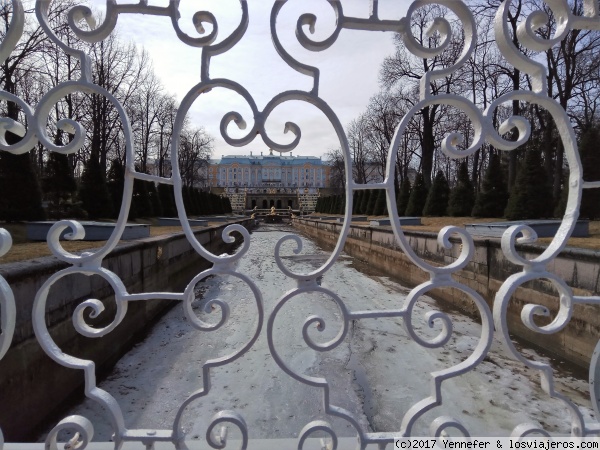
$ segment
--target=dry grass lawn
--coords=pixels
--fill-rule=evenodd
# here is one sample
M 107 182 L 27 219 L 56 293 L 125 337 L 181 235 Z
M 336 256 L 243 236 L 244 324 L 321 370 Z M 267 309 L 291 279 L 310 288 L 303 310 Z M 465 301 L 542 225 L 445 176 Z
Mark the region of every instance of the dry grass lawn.
M 51 255 L 50 250 L 46 242 L 27 242 L 24 224 L 0 224 L 0 226 L 8 230 L 13 238 L 13 246 L 6 256 L 0 257 L 0 264 L 26 260 Z M 481 223 L 503 221 L 505 219 L 477 219 L 470 217 L 422 217 L 423 226 L 407 226 L 403 228 L 408 231 L 421 231 L 436 232 L 448 225 L 463 227 L 466 223 Z M 600 250 L 600 221 L 590 221 L 590 236 L 586 238 L 571 238 L 568 242 L 568 246 L 596 250 Z M 61 241 L 66 251 L 78 253 L 90 249 L 98 248 L 104 245 L 106 241 Z M 151 226 L 150 233 L 152 237 L 183 232 L 180 226 L 163 227 Z M 538 243 L 547 244 L 551 243 L 551 238 L 540 238 Z M 209 223 L 209 225 L 220 225 L 220 223 Z M 193 229 L 200 229 L 203 227 L 196 227 Z M 377 217 L 369 217 L 373 219 Z
M 437 232 L 446 226 L 451 225 L 462 227 L 466 224 L 473 223 L 502 222 L 507 219 L 499 219 L 464 217 L 422 217 L 422 226 L 406 226 L 402 229 L 409 231 L 418 231 Z M 586 238 L 570 238 L 568 242 L 568 246 L 596 250 L 600 250 L 600 221 L 590 221 L 589 226 L 590 235 Z M 537 243 L 548 245 L 552 240 L 552 238 L 540 238 Z M 383 218 L 388 218 L 387 216 L 373 217 L 368 219 Z
M 21 261 L 40 257 L 49 256 L 52 254 L 48 246 L 47 242 L 31 242 L 26 239 L 25 226 L 22 224 L 0 224 L 1 227 L 6 229 L 10 232 L 13 239 L 13 245 L 10 251 L 4 256 L 0 258 L 0 264 Z M 107 241 L 66 241 L 60 241 L 64 249 L 70 252 L 79 253 L 91 249 L 102 247 Z M 182 232 L 182 227 L 178 226 L 159 227 L 155 226 L 150 226 L 150 237 L 173 234 Z M 193 227 L 194 231 L 203 227 Z M 120 241 L 123 243 L 129 242 L 127 241 Z

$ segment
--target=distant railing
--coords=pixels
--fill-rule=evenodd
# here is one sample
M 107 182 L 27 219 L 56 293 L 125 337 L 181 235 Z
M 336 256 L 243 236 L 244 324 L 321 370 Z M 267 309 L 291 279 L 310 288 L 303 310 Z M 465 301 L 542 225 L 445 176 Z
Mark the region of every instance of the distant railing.
M 272 215 L 289 216 L 294 213 L 299 214 L 300 212 L 299 210 L 285 209 L 277 209 L 273 210 L 269 209 L 254 209 L 252 210 L 247 210 L 245 214 L 253 214 L 257 217 L 262 217 L 268 215 Z
M 319 70 L 292 57 L 281 43 L 276 23 L 287 0 L 274 2 L 271 15 L 271 38 L 282 61 L 313 80 L 309 89 L 281 92 L 261 110 L 249 92 L 234 80 L 210 77 L 210 59 L 231 49 L 244 37 L 250 20 L 248 2 L 240 0 L 241 20 L 233 32 L 215 45 L 218 28 L 214 15 L 204 10 L 194 15 L 194 23 L 201 36 L 192 38 L 179 27 L 179 1 L 125 3 L 106 0 L 106 18 L 96 25 L 87 6 L 74 6 L 69 13 L 67 30 L 86 42 L 106 40 L 122 14 L 169 16 L 178 38 L 187 45 L 202 48 L 202 65 L 199 83 L 189 91 L 178 110 L 170 145 L 172 177 L 164 178 L 136 171 L 133 132 L 126 110 L 119 100 L 95 83 L 90 56 L 71 46 L 73 41 L 55 33 L 47 15 L 54 1 L 36 0 L 36 17 L 55 48 L 81 64 L 80 79 L 59 83 L 34 105 L 6 90 L 0 94 L 4 101 L 18 104 L 26 120 L 0 119 L 0 150 L 16 154 L 28 152 L 39 142 L 51 152 L 74 154 L 86 145 L 86 131 L 73 117 L 62 118 L 56 125 L 73 136 L 67 145 L 57 145 L 47 134 L 48 119 L 59 100 L 78 91 L 104 96 L 119 113 L 126 153 L 126 171 L 122 205 L 114 232 L 103 246 L 77 255 L 66 250 L 58 238 L 66 228 L 76 240 L 84 234 L 80 223 L 70 220 L 58 221 L 51 229 L 47 242 L 54 255 L 70 267 L 51 275 L 37 291 L 32 316 L 36 337 L 49 357 L 69 369 L 81 371 L 85 379 L 85 395 L 109 414 L 114 431 L 114 449 L 132 441 L 148 448 L 165 443 L 183 450 L 187 436 L 179 423 L 187 404 L 210 393 L 212 369 L 230 364 L 251 351 L 260 334 L 265 332 L 271 355 L 283 373 L 322 394 L 323 414 L 350 423 L 361 450 L 368 445 L 391 449 L 395 437 L 413 435 L 415 422 L 432 413 L 430 433 L 436 437 L 450 430 L 468 436 L 469 428 L 455 417 L 435 414 L 435 408 L 443 402 L 442 385 L 476 368 L 489 353 L 495 328 L 510 354 L 523 365 L 539 373 L 541 389 L 563 406 L 573 437 L 599 434 L 598 410 L 597 351 L 590 371 L 591 403 L 597 418 L 587 418 L 569 397 L 555 390 L 552 369 L 547 362 L 534 360 L 521 353 L 510 338 L 506 314 L 507 306 L 516 287 L 535 280 L 548 280 L 559 293 L 558 314 L 542 327 L 533 318 L 550 314 L 546 308 L 531 304 L 523 306 L 522 320 L 532 333 L 550 334 L 560 330 L 569 322 L 575 304 L 600 304 L 600 297 L 576 296 L 563 280 L 549 270 L 554 258 L 564 249 L 576 223 L 583 189 L 600 188 L 600 182 L 584 181 L 574 130 L 563 107 L 546 93 L 547 72 L 536 53 L 556 45 L 572 30 L 600 29 L 597 0 L 583 0 L 582 13 L 573 13 L 567 0 L 545 0 L 544 11 L 535 11 L 513 31 L 510 27 L 511 0 L 498 4 L 494 29 L 498 48 L 508 62 L 531 80 L 531 90 L 504 93 L 483 112 L 470 99 L 470 94 L 463 96 L 431 92 L 432 83 L 467 64 L 477 44 L 477 22 L 464 2 L 456 0 L 421 0 L 412 2 L 401 20 L 380 20 L 378 0 L 370 0 L 370 14 L 365 18 L 347 16 L 342 1 L 328 0 L 337 20 L 332 35 L 320 42 L 306 35 L 305 26 L 313 31 L 317 17 L 306 13 L 299 18 L 296 33 L 299 43 L 311 52 L 330 48 L 343 30 L 383 31 L 396 32 L 410 53 L 424 60 L 434 59 L 449 47 L 453 26 L 444 17 L 435 18 L 429 32 L 441 37 L 434 48 L 419 45 L 410 26 L 413 15 L 421 7 L 435 3 L 448 9 L 460 22 L 462 47 L 456 50 L 456 59 L 447 67 L 438 67 L 422 76 L 419 101 L 404 114 L 388 150 L 387 177 L 377 184 L 357 184 L 352 178 L 352 158 L 347 134 L 335 111 L 319 95 Z M 335 131 L 344 160 L 346 194 L 344 223 L 335 249 L 319 267 L 306 273 L 294 273 L 283 263 L 281 245 L 290 242 L 300 251 L 303 244 L 298 236 L 285 236 L 277 245 L 273 257 L 280 272 L 297 282 L 297 288 L 281 293 L 274 309 L 266 317 L 262 293 L 253 280 L 238 271 L 236 262 L 246 257 L 252 235 L 240 225 L 228 226 L 222 235 L 227 242 L 240 234 L 245 242 L 235 255 L 217 255 L 208 251 L 197 239 L 188 222 L 184 205 L 178 154 L 186 116 L 197 98 L 219 87 L 237 93 L 247 102 L 253 120 L 242 139 L 229 136 L 228 126 L 234 123 L 245 129 L 241 113 L 229 112 L 220 123 L 223 137 L 230 145 L 245 146 L 259 136 L 269 148 L 283 153 L 295 149 L 301 139 L 300 126 L 288 121 L 285 128 L 296 136 L 291 144 L 279 144 L 270 138 L 264 125 L 277 106 L 290 102 L 306 102 L 321 111 Z M 530 261 L 516 251 L 515 242 L 535 241 L 535 232 L 525 225 L 512 226 L 502 237 L 503 255 L 521 270 L 505 280 L 496 297 L 492 311 L 477 292 L 452 278 L 471 261 L 474 249 L 472 237 L 462 228 L 447 226 L 439 232 L 439 242 L 448 247 L 450 234 L 458 235 L 462 242 L 459 258 L 447 266 L 432 266 L 415 253 L 404 236 L 396 209 L 395 162 L 411 121 L 421 110 L 435 105 L 456 108 L 471 119 L 470 137 L 456 133 L 444 137 L 440 149 L 448 158 L 461 159 L 474 154 L 485 142 L 502 151 L 513 151 L 528 141 L 532 127 L 524 116 L 511 116 L 502 105 L 520 102 L 543 107 L 554 121 L 564 148 L 569 170 L 567 207 L 558 233 L 542 254 Z M 79 305 L 73 313 L 73 325 L 82 336 L 97 338 L 112 332 L 126 316 L 128 303 L 162 299 L 181 303 L 188 321 L 210 339 L 210 332 L 221 328 L 228 319 L 229 306 L 217 299 L 211 306 L 223 316 L 217 324 L 204 323 L 191 311 L 190 296 L 197 281 L 212 275 L 232 275 L 247 284 L 253 295 L 257 325 L 241 348 L 226 357 L 202 362 L 202 383 L 181 406 L 171 426 L 159 430 L 127 429 L 123 410 L 112 395 L 97 386 L 94 362 L 64 353 L 48 329 L 46 318 L 48 293 L 58 279 L 80 274 L 100 277 L 113 287 L 117 307 L 114 319 L 101 327 L 93 327 L 85 320 L 102 314 L 103 305 L 92 298 Z M 314 329 L 321 331 L 327 326 L 317 311 L 303 322 L 302 335 L 306 344 L 316 352 L 326 352 L 340 346 L 355 321 L 388 317 L 404 322 L 409 337 L 424 348 L 441 348 L 454 336 L 451 316 L 441 311 L 428 312 L 429 326 L 441 325 L 441 331 L 434 338 L 424 339 L 412 324 L 413 307 L 420 298 L 435 289 L 461 290 L 474 304 L 481 320 L 480 334 L 469 355 L 457 365 L 422 376 L 432 387 L 431 394 L 412 405 L 393 432 L 369 432 L 351 413 L 331 402 L 329 380 L 293 371 L 278 354 L 273 324 L 283 306 L 291 299 L 305 293 L 319 293 L 331 299 L 339 308 L 340 330 L 336 338 L 324 343 L 314 341 Z M 214 266 L 196 276 L 184 293 L 128 293 L 119 277 L 101 264 L 106 256 L 116 247 L 126 224 L 136 178 L 174 186 L 176 206 L 185 235 L 196 251 Z M 396 243 L 430 279 L 411 290 L 405 299 L 399 297 L 397 309 L 350 310 L 339 295 L 321 286 L 319 281 L 339 258 L 348 237 L 355 191 L 384 189 Z M 247 448 L 251 430 L 247 429 L 243 411 L 218 411 L 211 421 L 205 438 L 214 449 L 227 446 L 226 426 L 238 428 L 242 436 L 239 446 Z M 10 350 L 17 308 L 9 285 L 0 277 L 0 358 Z M 9 28 L 0 46 L 0 61 L 5 62 L 19 44 L 25 21 L 24 1 L 11 0 L 12 10 Z M 85 417 L 70 417 L 60 422 L 49 435 L 46 448 L 55 449 L 58 430 L 71 429 L 79 433 L 70 448 L 86 448 L 94 427 Z M 338 436 L 328 421 L 318 420 L 307 423 L 296 441 L 289 441 L 289 448 L 303 448 L 306 440 L 320 432 L 327 435 L 326 448 L 337 448 Z M 514 436 L 550 434 L 545 428 L 526 422 L 514 428 Z M 540 31 L 551 13 L 556 24 L 551 38 L 543 38 Z M 9 232 L 1 230 L 0 255 L 10 251 L 12 243 Z M 21 135 L 21 140 L 10 145 L 5 138 L 8 131 Z M 400 376 L 395 382 L 398 389 L 405 382 Z M 0 404 L 1 408 L 20 408 L 16 405 Z M 508 116 L 496 127 L 497 117 Z M 84 19 L 90 28 L 79 28 Z M 0 449 L 5 447 L 0 433 Z

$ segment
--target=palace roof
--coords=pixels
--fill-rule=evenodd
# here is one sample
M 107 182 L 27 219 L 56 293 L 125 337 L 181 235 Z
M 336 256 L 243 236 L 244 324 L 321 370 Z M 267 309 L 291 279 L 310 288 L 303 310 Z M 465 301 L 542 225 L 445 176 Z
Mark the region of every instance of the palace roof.
M 315 165 L 327 165 L 321 158 L 313 156 L 293 156 L 289 155 L 285 156 L 273 155 L 225 155 L 220 160 L 216 159 L 211 160 L 211 164 L 220 165 L 229 165 L 235 163 L 243 165 L 261 165 L 292 166 L 308 164 Z

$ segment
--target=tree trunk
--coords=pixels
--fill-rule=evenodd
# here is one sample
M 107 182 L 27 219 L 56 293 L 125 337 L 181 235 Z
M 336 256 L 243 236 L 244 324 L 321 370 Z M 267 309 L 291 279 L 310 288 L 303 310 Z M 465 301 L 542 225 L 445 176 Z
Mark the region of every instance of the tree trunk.
M 14 155 L 7 152 L 0 152 L 0 192 L 4 193 L 0 199 L 0 220 L 12 221 L 35 220 L 44 220 L 45 214 L 42 205 L 42 195 L 36 170 L 32 161 L 30 152 L 20 155 Z M 11 71 L 5 61 L 5 73 L 6 79 L 4 87 L 6 91 L 14 94 L 16 90 Z M 7 115 L 10 119 L 18 120 L 19 112 L 18 105 L 12 102 L 7 102 Z M 6 132 L 6 140 L 9 145 L 18 143 L 22 138 L 12 133 Z
M 423 130 L 422 153 L 421 167 L 425 184 L 428 190 L 431 186 L 432 182 L 431 176 L 433 168 L 433 161 L 435 142 L 433 132 L 434 132 L 432 112 L 430 107 L 425 107 L 423 110 Z
M 508 178 L 508 187 L 509 193 L 515 183 L 517 175 L 517 150 L 509 151 Z M 512 76 L 513 84 L 513 90 L 519 90 L 520 86 L 520 71 L 515 69 L 515 70 Z M 513 116 L 517 116 L 520 112 L 519 103 L 518 99 L 512 102 L 512 112 Z M 514 140 L 518 139 L 518 132 L 516 129 L 513 133 Z

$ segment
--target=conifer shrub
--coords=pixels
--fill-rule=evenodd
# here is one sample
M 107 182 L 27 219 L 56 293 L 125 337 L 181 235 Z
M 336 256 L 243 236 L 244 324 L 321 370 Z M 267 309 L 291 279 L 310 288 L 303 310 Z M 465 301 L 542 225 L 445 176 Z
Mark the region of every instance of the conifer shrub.
M 107 179 L 107 186 L 113 207 L 112 217 L 117 218 L 118 217 L 123 200 L 124 185 L 125 179 L 125 170 L 123 165 L 119 159 L 114 159 L 111 163 Z
M 205 208 L 201 190 L 199 189 L 194 189 L 193 191 L 194 201 L 196 209 L 196 215 L 204 215 L 205 213 Z
M 222 213 L 226 214 L 232 212 L 231 204 L 229 198 L 226 196 L 222 196 L 221 199 L 221 209 Z
M 386 191 L 383 189 L 378 189 L 377 194 L 373 215 L 378 216 L 386 215 L 387 214 Z
M 353 207 L 352 214 L 354 215 L 358 214 L 359 204 L 362 191 L 354 191 L 353 196 Z
M 415 180 L 414 186 L 412 186 L 409 199 L 404 216 L 417 217 L 422 216 L 423 209 L 427 198 L 428 192 L 423 175 L 419 172 Z
M 0 195 L 0 220 L 11 222 L 16 221 L 33 221 L 45 219 L 45 212 L 42 206 L 42 193 L 37 173 L 31 159 L 30 153 L 15 155 L 2 151 L 0 155 Z M 7 131 L 6 136 L 7 143 L 12 144 L 18 142 L 20 138 Z
M 89 219 L 96 219 L 113 217 L 114 213 L 113 206 L 107 184 L 106 175 L 102 169 L 97 156 L 93 152 L 85 165 L 81 180 L 78 196 L 82 203 L 82 208 L 87 212 Z
M 508 199 L 508 193 L 499 155 L 495 154 L 491 154 L 489 164 L 485 174 L 481 189 L 477 195 L 474 207 L 472 213 L 473 217 L 503 217 Z
M 397 211 L 399 216 L 401 217 L 405 215 L 411 193 L 411 187 L 410 180 L 406 176 L 401 185 L 399 193 L 397 197 Z
M 528 148 L 525 154 L 525 159 L 518 172 L 514 187 L 511 191 L 507 206 L 505 210 L 505 217 L 510 220 L 537 219 L 548 217 L 553 213 L 553 205 L 550 187 L 543 166 L 539 149 L 533 148 Z
M 328 197 L 327 214 L 333 214 L 333 213 L 335 209 L 336 201 L 336 197 L 332 195 Z
M 460 164 L 458 173 L 456 186 L 451 191 L 448 206 L 448 213 L 450 216 L 459 217 L 470 216 L 475 202 L 475 195 L 473 186 L 469 175 L 467 162 L 465 161 Z
M 377 201 L 377 197 L 378 193 L 374 190 L 370 189 L 366 192 L 369 192 L 369 198 L 367 206 L 367 209 L 365 214 L 369 216 L 372 216 L 375 210 L 376 203 Z
M 342 216 L 345 212 L 345 203 L 346 203 L 345 199 L 345 195 L 341 194 L 340 193 L 337 197 L 336 202 L 336 209 L 335 213 L 338 214 L 342 214 Z
M 129 218 L 131 220 L 141 217 L 153 217 L 154 213 L 147 187 L 147 182 L 139 179 L 135 179 L 133 185 L 133 195 L 131 208 Z
M 201 189 L 194 189 L 193 191 L 193 195 L 196 213 L 195 214 L 199 216 L 206 214 L 205 210 L 205 206 L 203 198 L 203 193 Z M 228 204 L 231 205 L 230 201 Z M 229 201 L 229 197 L 227 197 L 228 199 Z
M 327 214 L 328 213 L 329 197 L 330 196 L 326 196 L 322 198 L 321 211 L 321 213 Z
M 596 128 L 591 128 L 583 133 L 580 139 L 579 146 L 579 151 L 581 160 L 583 167 L 583 177 L 585 181 L 600 181 L 600 155 L 598 151 L 598 146 L 600 142 L 600 131 Z M 580 207 L 580 217 L 592 220 L 597 219 L 600 215 L 600 191 L 597 187 L 593 189 L 584 189 Z
M 160 200 L 156 186 L 153 181 L 146 181 L 146 187 L 149 197 L 150 202 L 152 206 L 153 217 L 163 216 L 163 211 L 162 204 Z
M 219 195 L 211 193 L 210 195 L 210 199 L 211 209 L 210 214 L 222 214 L 223 212 L 223 206 Z
M 188 215 L 188 217 L 191 213 L 191 201 L 190 196 L 189 189 L 186 185 L 182 186 L 182 196 L 184 207 L 185 207 L 186 215 Z
M 198 193 L 198 203 L 199 215 L 206 215 L 210 214 L 209 209 L 210 208 L 209 197 L 210 194 L 201 190 Z
M 568 198 L 568 190 L 567 179 L 568 178 L 564 177 L 561 188 L 561 193 L 559 199 L 559 201 L 556 206 L 554 210 L 554 217 L 561 218 L 565 214 Z
M 369 201 L 372 191 L 370 190 L 362 190 L 363 193 L 360 206 L 359 214 L 366 214 L 367 212 Z
M 321 211 L 322 213 L 327 214 L 329 210 L 329 205 L 330 197 L 328 196 L 324 197 L 323 196 Z
M 163 210 L 163 215 L 166 217 L 176 217 L 177 213 L 175 201 L 174 196 L 173 186 L 161 183 L 159 184 L 157 189 L 160 200 Z
M 68 161 L 68 156 L 52 152 L 49 157 L 46 165 L 44 178 L 42 180 L 42 184 L 45 198 L 48 200 L 47 215 L 53 219 L 60 219 L 72 217 L 71 213 L 73 209 L 72 197 L 78 188 Z
M 192 187 L 188 187 L 189 191 L 188 192 L 190 204 L 190 209 L 189 214 L 192 215 L 197 216 L 199 213 L 200 207 L 198 202 L 197 189 L 196 189 Z
M 423 212 L 423 216 L 437 217 L 446 216 L 447 214 L 450 191 L 448 183 L 443 171 L 438 170 L 435 177 L 427 197 Z

